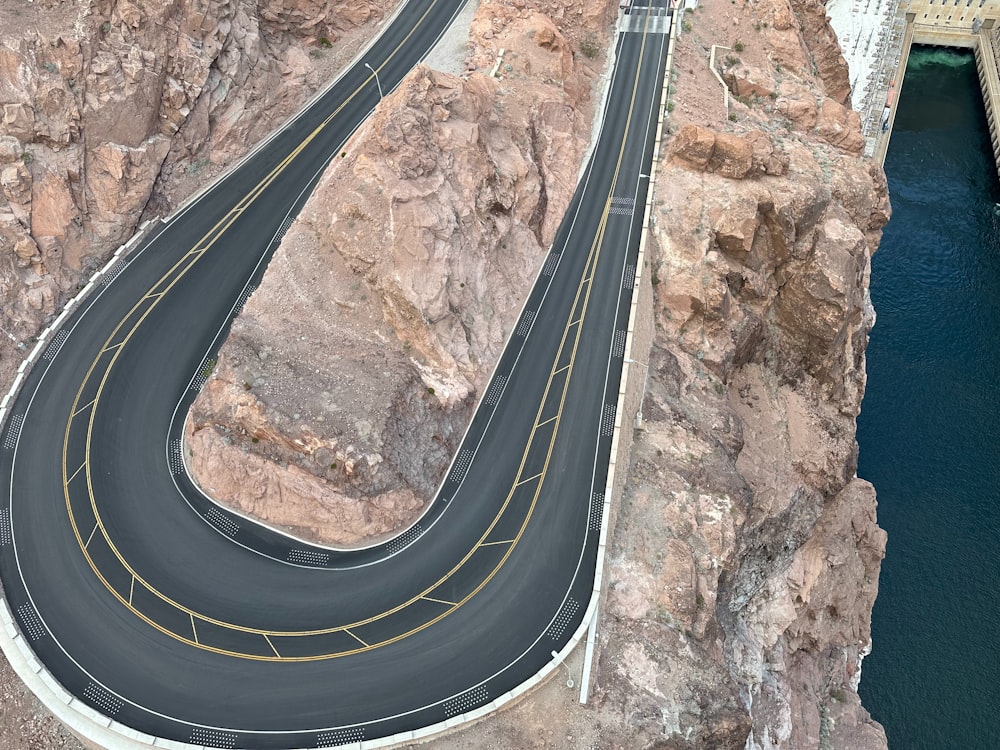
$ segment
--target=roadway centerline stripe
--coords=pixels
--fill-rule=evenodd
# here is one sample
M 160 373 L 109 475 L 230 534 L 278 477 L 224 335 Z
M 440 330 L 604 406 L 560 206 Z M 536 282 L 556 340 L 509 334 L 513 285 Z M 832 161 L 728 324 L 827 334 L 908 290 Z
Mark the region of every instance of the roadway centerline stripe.
M 369 644 L 362 639 L 349 629 L 345 629 L 345 633 L 346 632 L 364 646 L 366 649 L 371 648 L 370 644 Z
M 573 305 L 573 310 L 577 307 L 584 284 L 589 284 L 584 298 L 583 312 L 579 319 L 565 327 L 555 362 L 559 361 L 570 329 L 583 321 L 588 307 L 591 289 L 589 283 L 592 279 L 600 253 L 607 224 L 607 210 L 601 217 L 600 227 L 591 246 L 590 256 L 586 267 L 590 269 L 591 275 L 580 282 Z M 516 538 L 512 541 L 511 546 L 498 565 L 471 593 L 455 606 L 460 606 L 481 590 L 496 574 L 512 553 L 513 548 L 521 537 L 531 516 L 543 483 L 539 481 L 528 513 Z M 624 133 L 614 174 L 612 192 L 617 182 L 623 157 L 625 144 L 631 123 L 638 85 L 638 72 L 643 66 L 643 53 L 646 41 L 645 34 L 641 45 L 636 77 L 633 86 L 632 95 Z M 404 608 L 420 597 L 415 598 L 379 615 L 367 619 L 359 623 L 313 631 L 306 631 L 294 633 L 282 633 L 283 636 L 294 635 L 306 635 L 327 633 L 345 630 L 361 643 L 365 643 L 347 628 L 360 625 L 380 619 Z M 177 608 L 188 612 L 193 617 L 194 613 L 156 590 L 135 573 L 121 555 L 113 543 L 108 537 L 98 514 L 98 525 L 113 551 L 125 568 L 146 587 L 159 598 Z M 218 228 L 220 224 L 225 224 L 216 238 L 211 241 L 210 246 L 216 242 L 235 220 L 236 216 L 243 212 L 264 190 L 273 178 L 259 183 L 260 190 L 255 191 L 256 194 L 248 195 L 242 202 L 232 219 L 227 222 L 225 216 L 213 229 Z M 359 91 L 356 91 L 333 113 L 326 120 L 323 125 L 319 127 L 288 156 L 284 163 L 275 168 L 272 173 L 275 177 L 312 139 L 346 104 Z M 579 345 L 582 326 L 579 326 L 573 344 L 571 363 L 557 370 L 550 371 L 549 381 L 546 386 L 539 408 L 539 413 L 544 404 L 552 384 L 552 379 L 555 373 L 572 367 Z M 374 646 L 365 645 L 365 650 L 394 642 L 426 628 L 443 618 L 450 613 L 445 613 L 411 630 Z M 191 643 L 186 638 L 168 630 L 137 610 L 130 606 L 133 613 L 156 629 L 180 641 Z M 110 586 L 87 553 L 84 545 L 84 553 L 94 573 L 110 592 L 121 601 L 123 601 L 114 588 Z M 78 542 L 82 542 L 72 509 L 68 489 L 64 480 L 64 493 L 74 533 L 77 537 Z M 199 644 L 191 645 L 201 645 L 204 649 L 218 653 L 249 658 L 273 660 L 268 657 L 232 652 Z M 465 564 L 479 545 L 477 544 L 461 562 L 428 590 L 435 588 L 452 575 Z M 201 619 L 235 630 L 245 632 L 262 632 L 255 629 L 243 627 L 221 622 L 199 615 Z M 357 650 L 334 654 L 300 657 L 291 657 L 285 660 L 301 661 L 306 660 L 314 660 L 322 658 L 330 658 L 351 653 L 357 653 Z M 163 295 L 179 281 L 202 255 L 200 252 L 199 257 L 192 260 L 159 296 Z M 551 457 L 558 428 L 558 424 L 550 439 L 545 464 L 542 474 L 543 478 Z M 96 501 L 94 497 L 88 460 L 85 464 L 87 467 L 88 489 L 93 510 L 97 515 Z M 72 424 L 68 421 L 64 437 L 64 445 L 63 476 L 66 477 L 66 464 L 65 460 L 68 449 L 69 434 Z M 117 360 L 119 352 L 116 352 L 103 377 L 98 394 L 98 400 L 112 368 Z M 510 502 L 513 492 L 513 487 L 500 512 L 494 520 L 486 534 L 496 526 Z M 92 414 L 88 426 L 86 452 L 89 460 L 89 453 L 92 437 L 94 415 Z M 522 471 L 535 436 L 536 428 L 533 428 L 522 459 Z M 90 368 L 84 382 L 81 386 L 74 403 L 78 403 L 81 394 L 89 378 L 97 364 L 96 358 Z M 564 407 L 568 390 L 569 378 L 563 386 L 560 402 L 560 412 Z M 152 306 L 140 319 L 123 343 L 128 341 L 152 309 Z M 161 282 L 169 277 L 183 262 L 183 257 L 161 280 Z M 124 324 L 128 316 L 125 316 L 115 329 L 116 333 Z M 424 13 L 425 18 L 430 10 Z M 266 632 L 274 634 L 274 630 Z M 485 535 L 480 539 L 485 539 Z
M 79 473 L 86 465 L 86 461 L 68 478 L 67 483 L 71 482 Z
M 453 602 L 437 598 L 425 596 L 420 597 L 425 600 L 453 607 L 458 605 L 454 602 Z
M 72 418 L 78 415 L 85 410 L 95 404 L 97 398 L 95 398 L 82 407 L 81 407 L 74 412 L 71 417 Z
M 542 471 L 536 474 L 523 480 L 518 481 L 513 487 L 518 487 L 542 477 Z

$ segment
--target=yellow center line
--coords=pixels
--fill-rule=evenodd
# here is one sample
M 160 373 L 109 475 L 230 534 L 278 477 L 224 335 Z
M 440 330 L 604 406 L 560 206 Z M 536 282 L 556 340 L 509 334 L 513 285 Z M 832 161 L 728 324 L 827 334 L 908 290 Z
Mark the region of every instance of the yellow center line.
M 289 658 L 282 660 L 308 661 L 345 655 L 389 644 L 429 627 L 450 613 L 453 609 L 407 632 L 372 646 L 353 633 L 350 629 L 378 620 L 397 612 L 421 598 L 434 589 L 449 578 L 466 563 L 503 516 L 514 493 L 513 486 L 500 511 L 486 532 L 459 563 L 423 593 L 385 612 L 362 621 L 346 625 L 309 631 L 278 633 L 249 628 L 219 621 L 199 614 L 200 619 L 237 631 L 262 634 L 268 642 L 277 658 L 281 659 L 267 635 L 300 636 L 337 632 L 344 629 L 365 648 L 333 654 Z M 587 288 L 584 298 L 583 313 L 579 319 L 565 327 L 559 347 L 559 352 L 554 361 L 559 362 L 570 328 L 582 322 L 589 304 L 591 289 L 590 282 L 595 271 L 606 228 L 610 203 L 620 171 L 626 142 L 623 138 L 609 196 L 585 268 L 590 270 L 590 276 L 580 281 L 571 310 L 576 308 L 585 284 Z M 236 209 L 218 222 L 203 240 L 220 230 L 204 250 L 209 249 L 223 234 L 235 220 L 263 191 L 291 161 L 339 112 L 358 93 L 356 89 L 332 114 L 252 191 L 241 202 Z M 133 575 L 132 588 L 136 579 L 161 600 L 190 615 L 193 623 L 195 612 L 174 601 L 151 586 L 128 565 L 108 536 L 98 514 L 91 481 L 89 454 L 95 417 L 92 413 L 87 432 L 86 454 L 87 482 L 92 506 L 98 521 L 97 525 L 121 563 Z M 517 535 L 510 543 L 510 547 L 496 568 L 469 594 L 460 602 L 448 605 L 454 608 L 461 606 L 490 582 L 507 560 L 523 534 L 533 513 L 543 482 L 539 482 L 527 514 Z M 72 509 L 66 479 L 66 460 L 71 423 L 70 419 L 64 432 L 63 460 L 64 494 L 71 523 L 78 542 L 82 542 Z M 570 364 L 551 372 L 538 411 L 537 420 L 546 401 L 555 374 L 572 367 L 578 349 L 582 327 L 580 325 L 574 339 Z M 131 590 L 128 607 L 137 617 L 161 632 L 180 641 L 192 643 L 185 638 L 165 628 L 140 611 L 131 606 Z M 627 119 L 626 133 L 631 122 L 638 86 L 638 72 L 642 67 L 642 54 L 647 40 L 644 33 Z M 88 562 L 97 577 L 114 596 L 124 603 L 123 599 L 109 583 L 86 552 L 86 545 L 81 545 Z M 193 643 L 208 651 L 251 659 L 273 660 L 271 658 L 229 651 L 201 644 Z M 115 353 L 104 374 L 94 404 L 98 401 L 111 371 L 121 351 Z M 550 439 L 542 474 L 543 481 L 551 458 L 558 429 L 558 424 Z M 156 297 L 161 297 L 174 286 L 202 255 L 203 251 Z M 522 472 L 538 426 L 532 428 L 517 476 Z M 84 388 L 97 364 L 96 358 L 87 373 L 74 402 L 74 408 L 78 402 Z M 152 310 L 156 303 L 142 315 L 122 344 L 127 342 Z M 185 262 L 183 257 L 155 284 L 153 289 L 165 280 Z M 564 408 L 570 379 L 566 378 L 560 400 L 559 413 Z M 128 315 L 119 322 L 108 341 L 118 332 L 128 319 Z M 433 3 L 411 31 L 411 35 L 430 11 Z M 129 314 L 135 311 L 140 303 L 136 302 Z M 402 46 L 402 41 L 393 53 Z

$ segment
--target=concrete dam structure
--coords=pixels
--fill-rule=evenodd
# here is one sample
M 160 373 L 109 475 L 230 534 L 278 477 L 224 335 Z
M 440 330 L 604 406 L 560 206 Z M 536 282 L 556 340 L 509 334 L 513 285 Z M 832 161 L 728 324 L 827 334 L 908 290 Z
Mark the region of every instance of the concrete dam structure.
M 914 43 L 972 49 L 975 55 L 996 165 L 1000 172 L 1000 131 L 996 122 L 1000 108 L 1000 0 L 831 0 L 826 7 L 849 67 L 852 86 L 852 105 L 861 114 L 863 133 L 866 139 L 865 154 L 884 161 L 910 50 Z

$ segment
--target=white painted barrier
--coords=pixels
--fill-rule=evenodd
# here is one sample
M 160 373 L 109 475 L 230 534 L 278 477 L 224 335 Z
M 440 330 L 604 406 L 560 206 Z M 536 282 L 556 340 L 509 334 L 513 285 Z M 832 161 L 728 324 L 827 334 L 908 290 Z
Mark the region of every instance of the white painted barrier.
M 342 746 L 359 750 L 375 750 L 430 738 L 480 720 L 502 707 L 526 695 L 555 673 L 588 633 L 593 636 L 603 584 L 617 463 L 628 456 L 618 456 L 626 394 L 632 381 L 631 358 L 641 284 L 650 284 L 643 272 L 646 240 L 651 220 L 653 179 L 657 165 L 661 140 L 664 109 L 669 91 L 670 70 L 677 25 L 672 24 L 654 152 L 628 325 L 622 383 L 619 390 L 610 464 L 606 485 L 595 577 L 590 600 L 581 624 L 563 649 L 535 675 L 485 706 L 427 727 L 391 736 Z M 5 598 L 0 598 L 0 617 L 4 626 L 0 634 L 0 647 L 18 676 L 52 714 L 76 734 L 109 750 L 147 750 L 151 747 L 167 750 L 206 750 L 203 746 L 156 738 L 125 726 L 99 713 L 66 691 L 45 669 L 17 629 Z M 20 387 L 26 365 L 34 363 L 53 333 L 59 330 L 66 317 L 81 304 L 99 280 L 116 262 L 148 234 L 151 222 L 146 222 L 135 236 L 117 250 L 109 261 L 68 304 L 40 338 L 37 345 L 21 365 L 16 382 L 0 404 L 0 410 L 12 403 Z M 175 217 L 199 199 L 206 191 L 201 191 L 174 213 Z M 587 700 L 584 691 L 591 677 L 586 670 L 581 687 L 581 701 Z M 277 133 L 279 129 L 246 157 L 250 156 Z M 0 426 L 4 426 L 4 413 L 0 413 Z M 587 651 L 592 655 L 593 645 L 590 641 Z

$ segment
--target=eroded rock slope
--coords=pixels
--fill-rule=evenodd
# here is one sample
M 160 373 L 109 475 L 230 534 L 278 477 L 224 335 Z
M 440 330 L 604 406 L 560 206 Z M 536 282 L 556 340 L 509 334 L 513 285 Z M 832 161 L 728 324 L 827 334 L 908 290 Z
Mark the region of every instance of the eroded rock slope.
M 189 463 L 202 486 L 223 502 L 311 540 L 345 545 L 380 536 L 410 522 L 429 500 L 458 445 L 479 392 L 485 384 L 572 195 L 592 126 L 592 82 L 604 62 L 581 52 L 607 38 L 614 9 L 612 2 L 518 2 L 483 3 L 473 19 L 465 74 L 459 77 L 420 66 L 383 102 L 330 168 L 274 257 L 261 286 L 235 322 L 216 369 L 192 409 L 188 424 Z M 506 50 L 498 77 L 489 76 L 501 47 Z
M 20 360 L 14 341 L 29 342 L 114 248 L 131 235 L 142 218 L 164 215 L 211 172 L 240 155 L 296 108 L 330 72 L 342 36 L 382 18 L 394 0 L 266 0 L 260 3 L 243 0 L 152 0 L 140 3 L 112 0 L 78 4 L 41 0 L 33 3 L 5 3 L 0 9 L 0 253 L 0 323 L 7 335 L 0 336 L 0 371 L 8 375 Z

